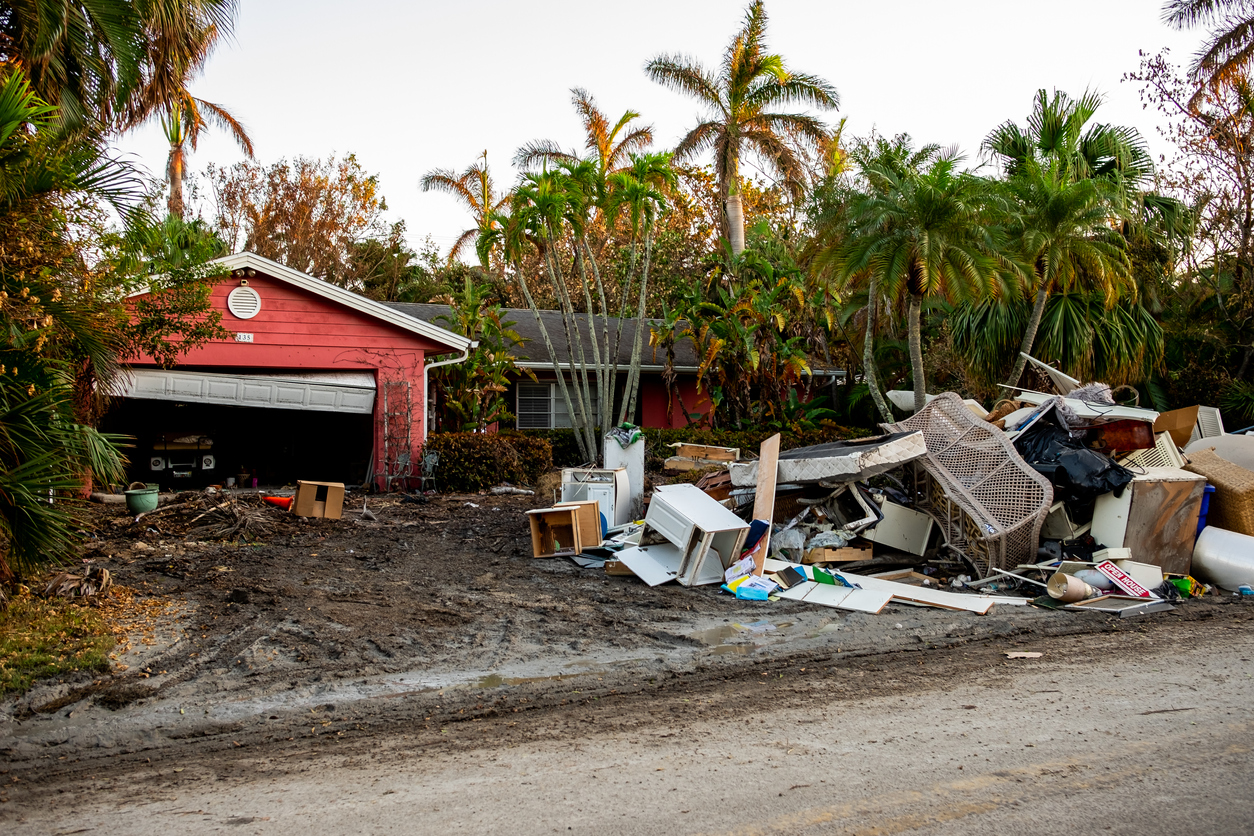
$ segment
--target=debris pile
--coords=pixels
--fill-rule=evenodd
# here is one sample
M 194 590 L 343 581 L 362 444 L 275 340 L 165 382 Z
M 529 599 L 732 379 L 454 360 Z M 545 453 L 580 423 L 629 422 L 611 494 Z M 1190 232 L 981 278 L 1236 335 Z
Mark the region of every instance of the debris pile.
M 1225 434 L 1217 411 L 1201 406 L 1165 413 L 1117 403 L 1107 385 L 1082 383 L 1030 358 L 1050 379 L 1055 393 L 1017 389 L 991 411 L 951 393 L 930 396 L 924 408 L 874 437 L 781 451 L 779 435 L 764 441 L 756 458 L 731 448 L 675 443 L 668 470 L 705 472 L 696 484 L 659 485 L 649 498 L 643 520 L 624 513 L 633 490 L 626 470 L 571 468 L 562 473 L 562 503 L 529 512 L 534 557 L 568 557 L 584 567 L 635 577 L 648 584 L 714 585 L 742 600 L 791 601 L 876 614 L 891 602 L 986 614 L 995 606 L 1028 605 L 1131 616 L 1169 610 L 1175 602 L 1213 590 L 1205 584 L 1254 595 L 1254 437 Z

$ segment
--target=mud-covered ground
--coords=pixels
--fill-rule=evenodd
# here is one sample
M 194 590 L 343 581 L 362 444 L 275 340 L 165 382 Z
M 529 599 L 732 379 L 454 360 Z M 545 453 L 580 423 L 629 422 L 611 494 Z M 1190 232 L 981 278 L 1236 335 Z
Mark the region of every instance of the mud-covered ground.
M 567 723 L 578 723 L 586 707 L 622 699 L 624 711 L 647 711 L 647 695 L 674 688 L 733 689 L 735 682 L 818 664 L 890 671 L 888 676 L 852 677 L 840 687 L 870 692 L 913 671 L 920 651 L 955 653 L 1075 633 L 1138 633 L 1188 624 L 1241 628 L 1254 611 L 1227 597 L 1187 602 L 1175 611 L 1134 620 L 1011 606 L 984 615 L 891 605 L 878 615 L 850 613 L 789 602 L 741 602 L 712 588 L 648 587 L 636 579 L 580 568 L 565 559 L 533 560 L 524 510 L 546 503 L 537 497 L 437 496 L 419 505 L 393 497 L 369 499 L 376 521 L 359 518 L 360 498 L 349 498 L 343 520 L 309 520 L 258 505 L 249 511 L 255 540 L 212 541 L 188 512 L 155 514 L 137 523 L 121 506 L 91 506 L 83 524 L 91 539 L 85 556 L 110 569 L 117 582 L 147 595 L 172 599 L 180 604 L 146 643 L 136 642 L 118 661 L 127 668 L 105 677 L 84 675 L 41 684 L 26 695 L 0 704 L 0 763 L 21 780 L 53 781 L 91 773 L 103 766 L 208 756 L 245 747 L 300 747 L 302 741 L 365 741 L 401 728 L 438 742 L 449 724 L 465 722 L 508 728 L 512 715 L 553 710 Z

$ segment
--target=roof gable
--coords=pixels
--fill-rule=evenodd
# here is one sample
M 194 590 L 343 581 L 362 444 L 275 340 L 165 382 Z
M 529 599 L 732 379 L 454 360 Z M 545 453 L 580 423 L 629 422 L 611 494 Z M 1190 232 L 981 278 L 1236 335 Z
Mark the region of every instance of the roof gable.
M 232 271 L 251 268 L 271 278 L 297 287 L 305 291 L 401 329 L 418 335 L 453 350 L 463 351 L 471 346 L 471 341 L 465 337 L 393 308 L 250 252 L 242 252 L 213 260 L 213 264 L 218 264 Z

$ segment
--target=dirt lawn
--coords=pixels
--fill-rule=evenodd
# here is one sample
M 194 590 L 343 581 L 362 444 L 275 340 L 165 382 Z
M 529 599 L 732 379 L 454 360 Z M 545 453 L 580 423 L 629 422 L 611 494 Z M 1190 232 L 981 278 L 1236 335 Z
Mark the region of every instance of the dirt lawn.
M 875 616 L 788 603 L 741 602 L 712 588 L 648 587 L 634 578 L 610 577 L 562 559 L 532 560 L 525 510 L 545 503 L 534 497 L 437 496 L 420 505 L 394 497 L 370 499 L 375 522 L 359 519 L 360 500 L 350 498 L 342 521 L 311 520 L 255 505 L 256 541 L 210 541 L 187 513 L 155 514 L 136 523 L 121 506 L 92 506 L 84 524 L 90 540 L 86 555 L 111 570 L 120 584 L 179 605 L 118 660 L 127 667 L 110 676 L 45 683 L 18 699 L 0 703 L 0 764 L 21 781 L 74 781 L 103 770 L 239 751 L 380 739 L 401 728 L 439 744 L 458 723 L 507 728 L 518 718 L 552 711 L 562 724 L 586 722 L 589 708 L 620 704 L 625 712 L 649 712 L 651 696 L 683 689 L 733 693 L 735 683 L 808 667 L 888 672 L 843 678 L 839 687 L 852 696 L 878 693 L 912 671 L 925 655 L 1020 647 L 1047 637 L 1103 633 L 1136 636 L 1185 625 L 1243 628 L 1254 609 L 1228 596 L 1188 602 L 1171 612 L 1133 620 L 1015 606 L 999 608 L 987 616 L 892 605 Z

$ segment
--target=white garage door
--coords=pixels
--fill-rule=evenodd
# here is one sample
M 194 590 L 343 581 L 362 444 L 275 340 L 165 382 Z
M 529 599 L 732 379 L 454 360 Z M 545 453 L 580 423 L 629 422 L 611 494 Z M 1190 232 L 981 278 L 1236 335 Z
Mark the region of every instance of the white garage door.
M 252 375 L 232 375 L 200 372 L 147 369 L 133 369 L 114 388 L 112 395 L 116 397 L 254 407 L 365 414 L 373 413 L 376 383 L 372 374 L 358 372 L 333 372 L 288 374 L 280 376 Z

